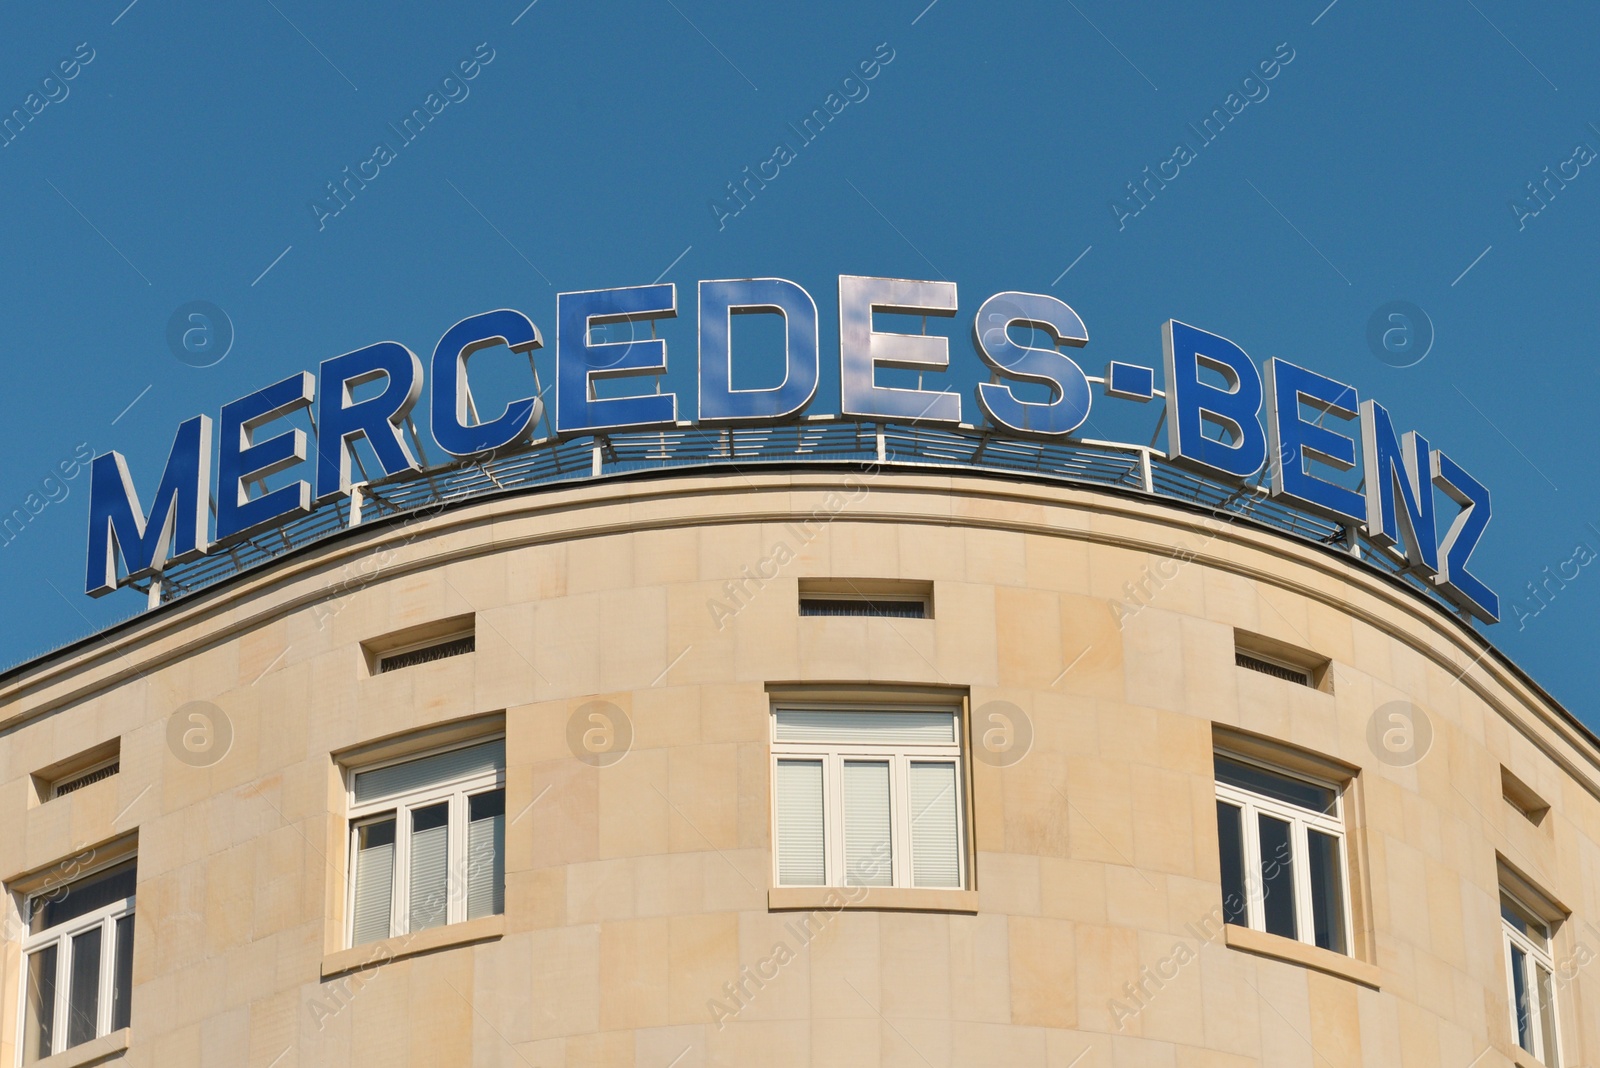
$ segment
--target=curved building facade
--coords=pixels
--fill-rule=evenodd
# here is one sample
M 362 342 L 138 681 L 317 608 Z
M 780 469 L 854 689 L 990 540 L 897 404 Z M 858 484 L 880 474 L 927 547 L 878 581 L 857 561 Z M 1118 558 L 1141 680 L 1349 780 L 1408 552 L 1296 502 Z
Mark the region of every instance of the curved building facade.
M 1593 736 L 1440 604 L 1349 555 L 1209 508 L 988 472 L 873 466 L 664 473 L 483 498 L 352 528 L 15 670 L 0 681 L 0 875 L 7 885 L 0 1056 L 21 1064 L 621 1066 L 1356 1066 L 1581 1065 L 1600 1055 L 1592 949 L 1600 906 L 1600 751 Z

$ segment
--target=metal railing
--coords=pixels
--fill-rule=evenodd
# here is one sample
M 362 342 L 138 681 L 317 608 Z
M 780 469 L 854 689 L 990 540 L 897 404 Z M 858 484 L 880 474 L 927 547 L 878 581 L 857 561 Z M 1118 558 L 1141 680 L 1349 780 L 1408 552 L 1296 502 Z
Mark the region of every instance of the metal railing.
M 500 494 L 653 471 L 755 467 L 760 465 L 860 467 L 877 463 L 896 469 L 941 468 L 1008 474 L 1145 495 L 1200 507 L 1226 520 L 1245 522 L 1347 552 L 1354 559 L 1405 582 L 1455 611 L 1430 585 L 1408 572 L 1404 561 L 1356 530 L 1294 508 L 1268 496 L 1259 485 L 1232 486 L 1176 465 L 1152 447 L 1090 440 L 1060 441 L 1021 439 L 972 428 L 942 428 L 824 418 L 768 427 L 681 427 L 544 441 L 507 456 L 441 466 L 356 487 L 352 497 L 335 499 L 288 523 L 166 571 L 153 589 L 152 605 L 181 599 L 365 522 L 434 512 L 451 505 Z

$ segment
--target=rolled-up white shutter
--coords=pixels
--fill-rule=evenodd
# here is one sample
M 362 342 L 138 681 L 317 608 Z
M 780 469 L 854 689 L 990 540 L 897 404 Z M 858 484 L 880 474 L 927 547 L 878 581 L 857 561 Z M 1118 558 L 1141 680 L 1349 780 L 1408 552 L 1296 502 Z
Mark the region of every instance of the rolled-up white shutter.
M 785 710 L 777 712 L 775 739 L 780 742 L 816 743 L 931 744 L 951 744 L 957 741 L 956 716 L 954 712 L 888 711 Z
M 909 767 L 908 786 L 911 826 L 913 886 L 960 888 L 958 807 L 956 764 L 949 762 L 912 762 Z
M 843 765 L 842 793 L 843 805 L 846 885 L 889 886 L 893 884 L 889 766 L 887 762 L 846 760 Z
M 825 884 L 823 776 L 821 760 L 778 760 L 775 793 L 777 832 L 778 885 L 817 886 Z
M 410 792 L 440 783 L 503 769 L 505 765 L 505 744 L 502 738 L 493 741 L 457 749 L 356 774 L 354 778 L 354 803 L 360 805 L 385 797 Z

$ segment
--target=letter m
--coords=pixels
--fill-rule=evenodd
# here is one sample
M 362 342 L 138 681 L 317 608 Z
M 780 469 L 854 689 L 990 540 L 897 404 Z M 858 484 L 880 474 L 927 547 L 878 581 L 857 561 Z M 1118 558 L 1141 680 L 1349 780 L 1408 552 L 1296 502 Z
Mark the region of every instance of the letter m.
M 186 421 L 179 427 L 148 516 L 141 507 L 124 456 L 114 451 L 95 457 L 90 472 L 90 512 L 86 593 L 97 597 L 113 591 L 126 581 L 156 573 L 164 566 L 204 552 L 208 547 L 208 515 L 210 499 L 212 422 L 202 414 Z M 127 575 L 119 583 L 117 562 L 120 555 Z

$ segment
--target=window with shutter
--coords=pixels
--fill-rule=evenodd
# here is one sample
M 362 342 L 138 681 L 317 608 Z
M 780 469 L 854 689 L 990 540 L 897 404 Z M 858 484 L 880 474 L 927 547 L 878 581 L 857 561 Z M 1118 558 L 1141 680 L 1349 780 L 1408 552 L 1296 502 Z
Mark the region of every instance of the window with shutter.
M 824 808 L 823 763 L 816 760 L 778 760 L 775 779 L 775 815 L 777 827 L 779 885 L 823 885 L 825 881 L 824 850 Z
M 1509 982 L 1513 1033 L 1519 1046 L 1549 1068 L 1558 1068 L 1560 1061 L 1559 1032 L 1550 926 L 1531 908 L 1502 888 L 1501 904 L 1502 928 Z
M 410 931 L 419 931 L 445 924 L 448 919 L 448 832 L 449 802 L 441 802 L 411 810 L 410 903 Z
M 885 761 L 844 761 L 842 783 L 846 885 L 892 886 L 892 859 L 890 781 L 889 764 Z
M 354 904 L 353 913 L 354 943 L 359 944 L 389 937 L 391 933 L 395 834 L 395 819 L 391 816 L 371 821 L 357 827 L 354 836 Z
M 776 886 L 835 886 L 964 888 L 967 884 L 960 716 L 955 710 L 822 707 L 779 707 L 773 712 L 773 798 Z
M 909 771 L 908 786 L 913 854 L 913 885 L 920 887 L 955 888 L 960 887 L 959 840 L 956 765 L 948 762 L 911 762 Z
M 31 1064 L 130 1025 L 136 865 L 130 859 L 71 882 L 49 886 L 27 899 L 24 917 L 28 929 L 23 939 L 22 1023 L 21 1064 Z
M 469 797 L 469 815 L 467 849 L 467 919 L 504 913 L 504 848 L 505 826 L 503 789 Z
M 1219 848 L 1225 921 L 1348 955 L 1353 953 L 1346 920 L 1350 913 L 1350 894 L 1344 860 L 1345 836 L 1342 790 L 1338 785 L 1283 771 L 1244 757 L 1218 752 L 1214 758 Z
M 349 771 L 350 873 L 348 892 L 348 940 L 352 946 L 504 912 L 504 738 L 496 738 Z

